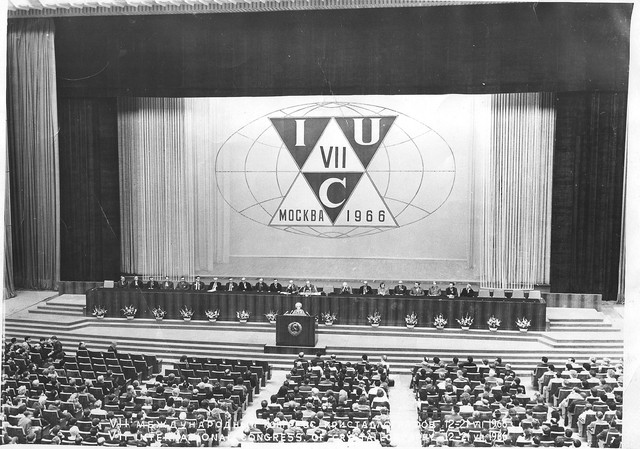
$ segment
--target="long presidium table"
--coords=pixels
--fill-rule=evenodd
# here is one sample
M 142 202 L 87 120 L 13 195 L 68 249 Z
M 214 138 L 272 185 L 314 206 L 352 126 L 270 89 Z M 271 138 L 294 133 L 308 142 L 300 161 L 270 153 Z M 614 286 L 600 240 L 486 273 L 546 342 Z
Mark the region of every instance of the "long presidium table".
M 336 324 L 357 325 L 367 325 L 367 315 L 378 311 L 382 318 L 381 325 L 405 327 L 405 316 L 414 311 L 418 318 L 417 327 L 433 327 L 433 317 L 441 313 L 448 321 L 447 328 L 460 328 L 456 320 L 468 314 L 474 318 L 473 329 L 487 329 L 486 320 L 493 315 L 502 321 L 500 329 L 517 330 L 516 319 L 524 317 L 532 321 L 530 330 L 546 330 L 546 302 L 542 299 L 450 298 L 401 296 L 349 295 L 310 296 L 247 292 L 207 292 L 122 289 L 96 288 L 86 291 L 86 315 L 90 317 L 95 305 L 106 307 L 108 317 L 122 317 L 121 308 L 132 304 L 138 309 L 137 318 L 153 318 L 152 309 L 158 306 L 166 310 L 168 319 L 181 319 L 180 310 L 184 305 L 194 310 L 193 320 L 206 320 L 205 311 L 211 309 L 220 309 L 219 321 L 236 321 L 236 311 L 245 310 L 251 313 L 249 321 L 268 322 L 264 314 L 273 311 L 283 314 L 294 309 L 296 302 L 302 302 L 304 310 L 313 315 L 331 311 L 337 315 Z

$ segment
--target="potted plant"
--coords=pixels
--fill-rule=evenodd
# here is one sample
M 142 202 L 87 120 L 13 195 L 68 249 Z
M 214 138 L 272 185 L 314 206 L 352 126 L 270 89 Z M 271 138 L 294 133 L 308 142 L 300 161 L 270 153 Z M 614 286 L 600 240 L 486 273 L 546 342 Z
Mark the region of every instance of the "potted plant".
M 474 320 L 471 316 L 467 314 L 467 315 L 460 318 L 455 320 L 460 324 L 462 330 L 469 330 L 471 325 L 472 325 Z
M 236 315 L 240 323 L 246 323 L 248 320 L 250 316 L 250 314 L 248 311 L 242 310 L 236 312 Z
M 215 309 L 217 310 L 206 310 L 205 313 L 206 317 L 208 318 L 209 322 L 216 322 L 219 317 L 220 313 L 219 309 Z
M 186 306 L 183 306 L 179 311 L 184 321 L 191 321 L 192 317 L 194 313 L 193 309 L 190 308 Z
M 136 308 L 132 305 L 127 305 L 129 306 L 125 306 L 122 310 L 124 316 L 129 320 L 133 320 L 137 312 L 137 308 Z
M 380 324 L 381 320 L 381 316 L 379 312 L 375 311 L 372 315 L 368 315 L 367 319 L 369 323 L 372 327 L 378 327 Z
M 527 332 L 532 322 L 525 317 L 523 317 L 516 320 L 516 324 L 520 332 Z
M 446 326 L 448 322 L 441 313 L 440 314 L 434 317 L 434 325 L 438 330 L 442 330 Z
M 330 326 L 337 320 L 337 314 L 329 312 L 323 313 L 321 313 L 321 317 L 325 325 Z
M 498 328 L 501 324 L 501 320 L 500 320 L 493 315 L 488 319 L 487 324 L 488 326 L 490 331 L 495 332 L 499 329 Z
M 154 316 L 157 321 L 162 321 L 163 319 L 166 315 L 166 310 L 165 310 L 158 306 L 158 307 L 152 309 L 152 312 Z
M 271 324 L 275 324 L 276 322 L 276 318 L 278 314 L 278 312 L 269 311 L 269 312 L 265 314 L 265 316 L 269 321 Z
M 103 319 L 105 316 L 107 312 L 107 309 L 102 306 L 94 306 L 94 308 L 92 314 L 94 316 L 98 319 Z
M 417 324 L 418 320 L 417 316 L 415 312 L 410 313 L 412 314 L 407 314 L 405 317 L 406 327 L 410 329 L 413 329 Z

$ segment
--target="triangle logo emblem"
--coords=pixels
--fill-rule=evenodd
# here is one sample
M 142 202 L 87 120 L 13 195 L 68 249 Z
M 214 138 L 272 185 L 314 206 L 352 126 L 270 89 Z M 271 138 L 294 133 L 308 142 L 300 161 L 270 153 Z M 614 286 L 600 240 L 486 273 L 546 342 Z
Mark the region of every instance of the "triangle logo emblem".
M 324 209 L 331 222 L 334 223 L 344 207 L 360 180 L 363 174 L 362 172 L 344 172 L 340 173 L 314 172 L 303 174 L 314 193 L 317 199 Z
M 325 129 L 330 119 L 329 117 L 302 117 L 298 118 L 292 117 L 284 118 L 270 118 L 273 125 L 300 170 L 305 163 Z
M 377 117 L 336 117 L 335 119 L 342 130 L 365 169 L 366 169 L 373 158 L 397 116 L 379 116 Z

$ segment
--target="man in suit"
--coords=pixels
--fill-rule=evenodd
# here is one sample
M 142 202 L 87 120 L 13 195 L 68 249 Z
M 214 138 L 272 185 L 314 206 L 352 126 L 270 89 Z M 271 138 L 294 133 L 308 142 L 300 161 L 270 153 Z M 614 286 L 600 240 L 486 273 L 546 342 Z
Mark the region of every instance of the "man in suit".
M 467 284 L 465 288 L 461 291 L 460 296 L 461 297 L 472 297 L 475 295 L 475 291 L 472 289 L 470 284 Z
M 455 287 L 453 282 L 450 282 L 448 287 L 447 287 L 445 291 L 445 295 L 450 298 L 454 298 L 458 296 L 458 292 L 456 287 Z
M 414 285 L 415 286 L 411 289 L 410 294 L 412 296 L 424 296 L 424 291 L 421 287 L 419 282 L 415 282 Z
M 184 276 L 182 276 L 176 286 L 176 289 L 179 290 L 189 290 L 191 286 L 187 281 L 186 281 Z
M 239 290 L 242 291 L 251 291 L 252 289 L 252 288 L 251 284 L 246 281 L 246 277 L 242 277 L 241 281 L 239 284 Z
M 286 292 L 291 294 L 296 293 L 298 292 L 298 288 L 295 284 L 293 280 L 290 280 L 288 285 L 286 288 Z
M 233 278 L 229 278 L 229 279 L 225 286 L 225 290 L 228 291 L 237 291 L 238 289 L 238 285 L 233 280 Z
M 160 287 L 159 283 L 156 281 L 154 279 L 151 275 L 149 278 L 149 280 L 146 285 L 146 289 L 149 290 L 158 290 Z
M 274 279 L 273 283 L 270 285 L 269 290 L 270 292 L 274 293 L 278 293 L 282 291 L 282 286 L 278 281 L 277 279 Z
M 162 284 L 161 288 L 164 290 L 172 290 L 174 289 L 174 285 L 172 281 L 170 281 L 168 276 L 165 276 L 165 279 Z
M 196 279 L 194 283 L 193 282 L 192 290 L 195 291 L 202 291 L 206 290 L 206 286 L 204 282 L 202 282 L 200 276 L 196 276 Z
M 402 280 L 400 280 L 396 286 L 394 288 L 394 294 L 397 295 L 406 295 L 407 291 L 407 287 L 404 285 Z
M 127 288 L 129 284 L 125 277 L 126 276 L 121 275 L 119 280 L 115 283 L 115 287 L 118 288 Z
M 144 285 L 137 275 L 133 277 L 133 279 L 129 285 L 130 288 L 136 288 L 140 289 L 144 288 Z
M 338 294 L 344 295 L 345 294 L 351 294 L 352 292 L 352 290 L 350 286 L 349 287 L 347 282 L 343 282 L 342 286 Z
M 255 291 L 260 293 L 269 291 L 269 286 L 264 282 L 263 278 L 260 278 L 256 284 L 255 287 Z
M 311 284 L 309 280 L 306 280 L 304 285 L 300 288 L 300 293 L 304 294 L 308 294 L 317 293 L 317 291 L 316 287 L 312 284 Z
M 360 294 L 365 295 L 371 294 L 373 293 L 373 289 L 368 285 L 368 281 L 364 280 L 366 281 L 363 281 L 363 285 L 360 287 L 359 292 Z
M 216 292 L 222 290 L 222 284 L 219 282 L 217 277 L 214 277 L 212 282 L 210 283 L 208 291 L 211 292 Z
M 441 294 L 441 290 L 438 286 L 436 281 L 433 281 L 433 282 L 429 289 L 428 294 L 430 296 L 440 296 Z

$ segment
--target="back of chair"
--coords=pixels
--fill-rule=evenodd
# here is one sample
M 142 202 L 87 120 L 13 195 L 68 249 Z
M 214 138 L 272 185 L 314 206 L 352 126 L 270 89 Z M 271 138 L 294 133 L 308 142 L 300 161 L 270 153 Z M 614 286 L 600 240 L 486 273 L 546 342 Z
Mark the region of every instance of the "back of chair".
M 493 292 L 493 298 L 503 298 L 507 297 L 505 295 L 504 289 L 494 289 Z
M 538 290 L 531 290 L 529 293 L 529 299 L 541 299 L 541 292 Z
M 524 299 L 524 292 L 525 291 L 517 289 L 519 290 L 513 290 L 512 297 L 512 299 Z
M 478 297 L 483 298 L 488 298 L 490 297 L 490 293 L 488 289 L 482 288 L 480 288 L 478 293 Z

